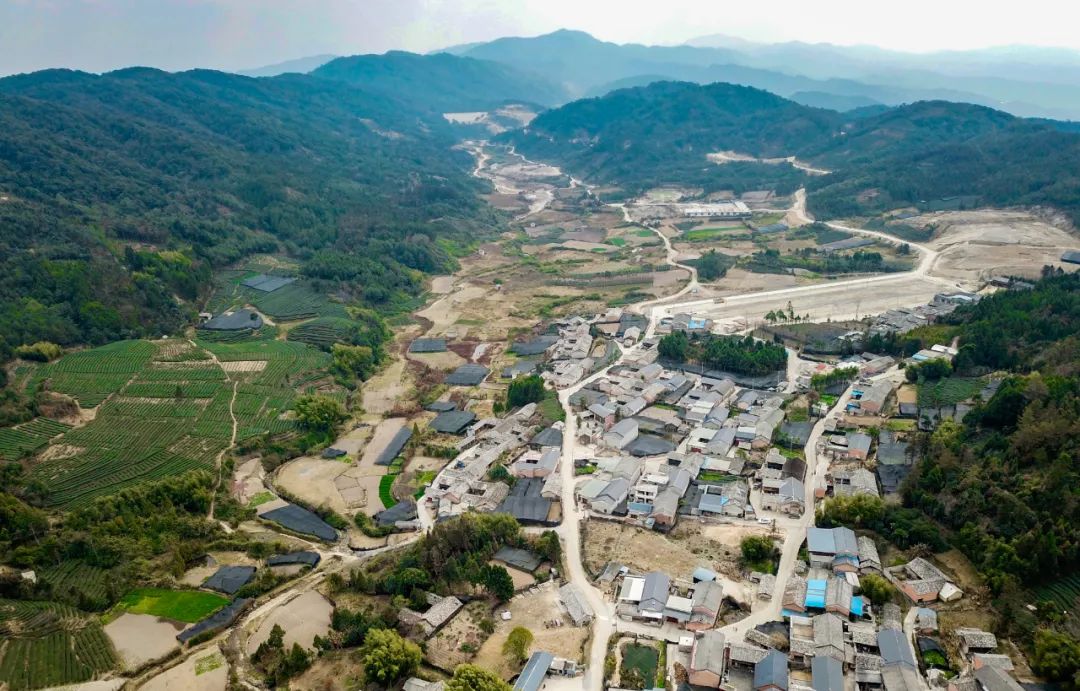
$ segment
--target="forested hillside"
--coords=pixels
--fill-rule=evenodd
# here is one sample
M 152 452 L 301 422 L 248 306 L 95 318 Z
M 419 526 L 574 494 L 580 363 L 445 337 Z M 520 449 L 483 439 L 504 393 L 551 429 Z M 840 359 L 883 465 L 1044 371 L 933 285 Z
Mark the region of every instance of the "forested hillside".
M 453 264 L 452 252 L 492 218 L 476 194 L 481 185 L 466 174 L 471 162 L 466 153 L 452 150 L 450 128 L 397 98 L 369 93 L 352 85 L 300 74 L 259 80 L 204 70 L 173 74 L 147 69 L 128 69 L 100 76 L 68 71 L 49 71 L 0 80 L 0 333 L 9 346 L 45 339 L 67 345 L 168 332 L 179 325 L 207 282 L 209 271 L 255 252 L 284 252 L 303 262 L 303 271 L 374 307 L 398 292 L 416 292 L 419 283 L 414 272 L 444 270 Z
M 1055 681 L 1074 682 L 1073 675 L 1080 671 L 1080 619 L 1071 613 L 1076 603 L 1063 599 L 1064 610 L 1030 595 L 1080 570 L 1080 381 L 1080 275 L 1048 275 L 1032 291 L 1011 291 L 994 295 L 969 308 L 961 308 L 952 316 L 962 345 L 956 368 L 969 373 L 1004 370 L 1008 375 L 994 396 L 967 415 L 961 426 L 948 421 L 921 442 L 923 457 L 904 487 L 904 502 L 945 525 L 949 541 L 968 555 L 999 598 L 1000 626 L 1018 640 L 1033 642 L 1034 671 Z M 1023 606 L 1034 601 L 1039 605 L 1035 617 Z M 1076 651 L 1054 657 L 1053 648 Z M 1060 635 L 1059 630 L 1073 636 L 1072 642 Z M 1033 637 L 1035 626 L 1045 629 Z
M 683 82 L 659 82 L 648 86 L 620 90 L 603 97 L 578 101 L 540 115 L 525 130 L 504 134 L 502 138 L 527 156 L 557 161 L 590 180 L 642 187 L 660 181 L 715 186 L 757 183 L 764 179 L 791 187 L 802 175 L 785 166 L 740 163 L 718 166 L 707 161 L 709 152 L 734 151 L 760 157 L 788 156 L 811 143 L 827 142 L 838 130 L 843 119 L 835 112 L 805 107 L 762 90 L 722 83 L 701 86 Z
M 568 96 L 561 87 L 539 75 L 496 62 L 456 56 L 446 53 L 421 55 L 393 50 L 385 55 L 360 55 L 335 59 L 312 71 L 315 76 L 347 82 L 371 92 L 393 96 L 438 113 L 489 110 L 509 101 L 535 103 L 546 107 L 565 102 Z
M 984 106 L 936 101 L 843 114 L 804 106 L 763 91 L 726 84 L 699 85 L 681 82 L 663 82 L 616 91 L 599 98 L 578 101 L 540 115 L 527 128 L 501 136 L 525 155 L 563 165 L 572 173 L 598 183 L 619 185 L 628 196 L 662 183 L 701 187 L 706 191 L 770 188 L 782 193 L 804 184 L 809 188 L 809 209 L 823 219 L 872 213 L 960 195 L 991 205 L 1050 205 L 1080 219 L 1080 177 L 1075 165 L 1080 149 L 1080 133 L 1067 123 L 1021 119 Z M 707 160 L 708 153 L 729 150 L 762 158 L 796 156 L 833 172 L 826 176 L 808 176 L 789 166 L 741 162 L 718 165 Z

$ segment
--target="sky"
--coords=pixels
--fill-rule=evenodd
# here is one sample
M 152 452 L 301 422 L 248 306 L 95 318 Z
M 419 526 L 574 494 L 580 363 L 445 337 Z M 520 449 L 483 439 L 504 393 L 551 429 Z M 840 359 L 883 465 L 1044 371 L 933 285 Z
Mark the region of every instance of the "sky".
M 1030 0 L 1007 11 L 976 0 L 906 0 L 903 4 L 857 0 L 661 0 L 0 0 L 0 75 L 60 66 L 97 72 L 135 65 L 181 70 L 195 67 L 240 70 L 318 54 L 347 55 L 401 49 L 419 52 L 510 35 L 532 36 L 563 28 L 584 30 L 599 38 L 620 43 L 677 44 L 701 35 L 720 33 L 756 41 L 774 42 L 791 40 L 870 45 L 915 52 L 1022 44 L 1080 49 L 1080 4 L 1058 0 Z

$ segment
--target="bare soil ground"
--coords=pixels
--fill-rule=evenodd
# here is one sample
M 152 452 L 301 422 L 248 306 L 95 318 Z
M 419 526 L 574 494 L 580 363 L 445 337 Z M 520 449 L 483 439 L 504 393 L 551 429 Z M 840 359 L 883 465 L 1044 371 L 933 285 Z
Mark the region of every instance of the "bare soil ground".
M 243 504 L 247 504 L 250 500 L 260 493 L 267 490 L 263 480 L 264 472 L 260 458 L 253 458 L 237 466 L 234 471 L 232 489 L 233 496 Z
M 689 578 L 695 568 L 702 566 L 724 573 L 732 572 L 738 547 L 732 548 L 702 532 L 697 521 L 684 521 L 668 536 L 652 531 L 602 520 L 592 520 L 587 523 L 587 538 L 583 539 L 585 567 L 593 573 L 599 573 L 609 561 L 616 561 L 641 572 L 663 571 L 674 577 Z
M 576 628 L 560 609 L 556 587 L 554 581 L 539 586 L 537 593 L 525 592 L 514 597 L 507 605 L 495 609 L 494 616 L 496 631 L 483 643 L 473 662 L 500 675 L 506 681 L 521 670 L 519 666 L 509 664 L 501 650 L 511 630 L 517 626 L 525 626 L 534 634 L 534 640 L 531 651 L 543 650 L 563 658 L 581 661 L 583 654 L 583 646 L 589 635 L 588 627 Z M 562 622 L 563 626 L 549 627 L 544 624 L 556 620 Z M 501 614 L 508 610 L 511 614 L 510 621 L 502 621 Z
M 426 659 L 436 667 L 450 672 L 460 664 L 470 662 L 475 655 L 469 651 L 468 646 L 476 646 L 478 649 L 488 636 L 479 627 L 480 621 L 490 616 L 489 606 L 485 601 L 477 600 L 468 604 L 448 623 L 426 643 Z M 461 649 L 463 645 L 467 646 L 465 651 Z
M 215 561 L 213 566 L 199 566 L 188 569 L 180 580 L 181 584 L 195 587 L 199 586 L 221 566 L 232 565 L 255 565 L 256 561 L 243 552 L 227 551 L 228 552 L 215 551 L 208 554 Z
M 338 491 L 335 482 L 336 478 L 347 470 L 349 466 L 337 461 L 303 457 L 282 465 L 277 471 L 275 482 L 282 488 L 306 503 L 317 505 L 325 504 L 339 513 L 346 513 L 350 508 Z
M 276 609 L 267 616 L 248 640 L 248 655 L 253 654 L 260 644 L 268 639 L 274 625 L 279 625 L 285 632 L 284 643 L 285 649 L 291 649 L 294 643 L 306 649 L 313 649 L 315 636 L 325 636 L 329 629 L 333 607 L 327 599 L 317 592 L 309 591 L 303 593 Z
M 446 370 L 453 370 L 467 361 L 452 350 L 445 351 L 447 352 L 408 354 L 408 358 L 422 363 L 428 367 L 435 369 Z
M 194 655 L 178 665 L 152 678 L 139 688 L 143 691 L 225 691 L 228 680 L 228 666 L 222 654 L 216 650 L 209 650 L 205 652 Z
M 104 627 L 104 631 L 112 642 L 126 669 L 134 669 L 149 661 L 163 657 L 179 647 L 176 636 L 186 625 L 151 615 L 129 613 L 125 613 Z
M 529 587 L 536 583 L 536 579 L 531 575 L 518 570 L 514 568 L 506 567 L 514 584 L 515 591 L 519 591 Z M 506 566 L 496 561 L 491 561 L 490 564 L 497 566 Z
M 1028 212 L 986 209 L 974 211 L 930 213 L 905 222 L 920 227 L 936 226 L 937 230 L 930 246 L 943 253 L 934 268 L 935 273 L 957 281 L 972 282 L 994 275 L 1015 275 L 1037 278 L 1043 265 L 1050 264 L 1072 270 L 1076 268 L 1060 262 L 1061 253 L 1080 245 L 1079 238 Z
M 299 691 L 354 691 L 363 687 L 363 673 L 358 651 L 352 650 L 332 651 L 316 659 L 310 668 L 301 675 L 289 680 L 289 688 Z
M 382 370 L 363 384 L 362 389 L 361 402 L 367 419 L 374 421 L 391 412 L 401 399 L 407 395 L 412 385 L 404 356 L 395 354 L 392 361 Z M 399 335 L 399 349 L 404 349 L 404 345 L 401 341 L 411 341 L 415 333 L 415 328 Z

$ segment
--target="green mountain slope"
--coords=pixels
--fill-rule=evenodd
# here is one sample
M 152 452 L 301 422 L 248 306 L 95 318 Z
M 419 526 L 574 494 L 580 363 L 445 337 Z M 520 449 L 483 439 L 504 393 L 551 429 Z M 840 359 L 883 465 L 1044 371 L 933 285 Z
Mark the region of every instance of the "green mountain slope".
M 707 153 L 732 150 L 761 157 L 787 156 L 809 144 L 827 143 L 839 130 L 842 120 L 838 113 L 806 107 L 761 90 L 721 83 L 704 86 L 682 82 L 658 82 L 647 86 L 620 90 L 599 98 L 578 101 L 540 115 L 524 130 L 505 134 L 502 138 L 527 156 L 557 160 L 573 172 L 598 182 L 608 182 L 634 187 L 661 181 L 716 185 L 720 177 L 735 172 L 745 172 L 745 165 L 718 166 L 707 161 Z M 759 179 L 798 181 L 800 176 L 786 166 L 758 165 L 753 173 L 745 177 L 753 185 Z
M 394 51 L 381 55 L 361 55 L 336 59 L 314 70 L 313 75 L 354 84 L 370 92 L 396 97 L 441 113 L 492 109 L 508 101 L 519 101 L 549 106 L 565 102 L 568 97 L 562 88 L 538 75 L 503 64 L 442 53 L 423 55 Z
M 450 150 L 453 140 L 448 126 L 395 99 L 338 82 L 298 74 L 259 80 L 205 70 L 174 74 L 146 69 L 130 69 L 99 76 L 67 71 L 50 71 L 0 80 L 0 332 L 10 345 L 45 339 L 65 344 L 98 343 L 120 337 L 161 334 L 181 324 L 187 309 L 174 299 L 193 300 L 206 283 L 208 268 L 233 262 L 253 252 L 283 251 L 311 266 L 310 273 L 375 306 L 396 294 L 418 290 L 416 271 L 443 269 L 451 264 L 444 241 L 464 240 L 492 213 L 474 196 L 480 184 L 468 176 L 468 155 Z

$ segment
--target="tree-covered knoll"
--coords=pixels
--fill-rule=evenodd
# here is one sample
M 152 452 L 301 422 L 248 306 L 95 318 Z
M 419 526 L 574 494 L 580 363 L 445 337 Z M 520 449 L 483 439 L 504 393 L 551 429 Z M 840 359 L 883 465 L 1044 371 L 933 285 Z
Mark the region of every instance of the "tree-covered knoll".
M 701 364 L 707 367 L 740 374 L 753 375 L 769 374 L 784 369 L 787 361 L 787 353 L 783 346 L 757 340 L 750 336 L 743 337 L 700 334 L 687 335 L 685 331 L 676 331 L 661 338 L 658 347 L 659 356 L 675 361 Z
M 322 286 L 378 308 L 397 296 L 418 293 L 420 273 L 452 269 L 454 255 L 494 216 L 476 195 L 481 185 L 467 174 L 471 162 L 465 152 L 450 150 L 454 138 L 448 125 L 388 96 L 365 92 L 357 86 L 301 74 L 259 80 L 203 70 L 174 74 L 139 68 L 100 75 L 56 70 L 0 79 L 0 331 L 11 345 L 46 340 L 68 345 L 173 331 L 191 312 L 173 296 L 191 300 L 207 282 L 208 271 L 256 252 L 284 252 L 300 260 L 305 274 L 323 281 Z

